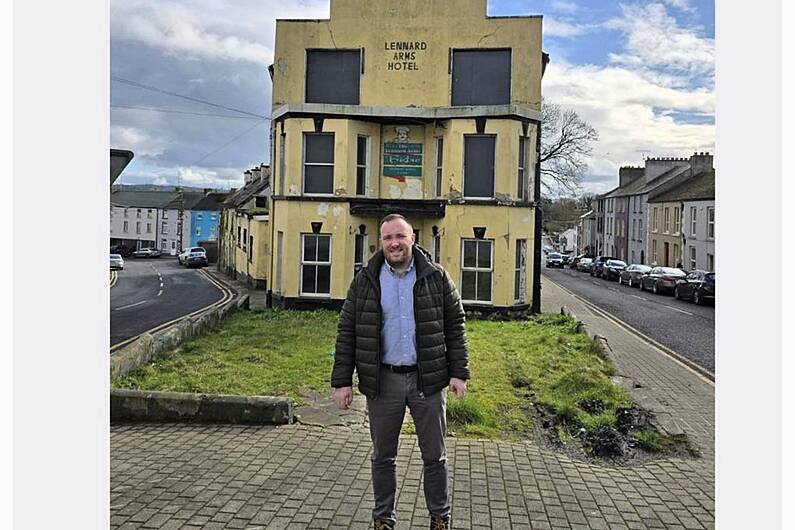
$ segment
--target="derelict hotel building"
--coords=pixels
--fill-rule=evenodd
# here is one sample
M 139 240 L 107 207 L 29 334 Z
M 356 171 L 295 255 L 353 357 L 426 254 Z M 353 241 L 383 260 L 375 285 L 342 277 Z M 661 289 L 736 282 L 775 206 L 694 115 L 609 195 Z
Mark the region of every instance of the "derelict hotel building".
M 405 214 L 417 231 L 417 242 L 450 272 L 468 308 L 540 308 L 538 282 L 540 254 L 536 240 L 538 185 L 537 160 L 542 78 L 546 57 L 541 51 L 542 17 L 487 17 L 485 0 L 449 0 L 444 2 L 331 0 L 329 20 L 277 20 L 272 82 L 271 169 L 269 287 L 274 307 L 309 307 L 341 304 L 355 272 L 379 249 L 378 222 L 388 212 Z

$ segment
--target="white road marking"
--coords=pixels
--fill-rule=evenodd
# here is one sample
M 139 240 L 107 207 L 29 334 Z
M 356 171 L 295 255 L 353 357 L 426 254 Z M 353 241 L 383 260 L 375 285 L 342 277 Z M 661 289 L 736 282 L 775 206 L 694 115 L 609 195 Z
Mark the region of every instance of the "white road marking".
M 688 312 L 677 308 L 675 307 L 664 304 L 660 304 L 663 305 L 663 306 L 688 315 L 693 316 L 693 313 Z
M 161 281 L 159 285 L 160 285 L 161 289 L 163 287 L 164 283 Z
M 160 289 L 156 296 L 160 296 L 162 293 L 163 292 L 161 288 L 161 291 Z
M 631 296 L 641 300 L 647 301 L 648 299 L 645 298 L 640 296 L 634 295 L 629 295 Z
M 601 285 L 601 283 L 597 281 L 592 280 L 591 282 L 595 285 Z
M 133 304 L 131 304 L 124 306 L 119 307 L 114 310 L 120 310 L 133 307 L 139 305 L 143 304 L 147 302 L 147 300 L 144 300 Z

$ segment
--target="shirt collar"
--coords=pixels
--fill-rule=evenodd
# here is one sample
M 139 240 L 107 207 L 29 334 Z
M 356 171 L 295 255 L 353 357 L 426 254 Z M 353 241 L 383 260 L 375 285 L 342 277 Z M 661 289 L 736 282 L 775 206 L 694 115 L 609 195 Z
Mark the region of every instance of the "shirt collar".
M 408 267 L 404 272 L 404 275 L 406 275 L 412 271 L 414 267 L 414 257 L 412 256 L 411 260 Z M 384 264 L 387 268 L 388 271 L 393 275 L 397 275 L 396 270 L 387 262 L 389 261 L 384 260 Z

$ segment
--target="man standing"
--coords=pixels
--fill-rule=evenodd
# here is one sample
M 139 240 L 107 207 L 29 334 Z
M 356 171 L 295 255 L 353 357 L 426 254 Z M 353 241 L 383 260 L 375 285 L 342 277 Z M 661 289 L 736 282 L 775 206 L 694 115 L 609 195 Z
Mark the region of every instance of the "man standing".
M 352 377 L 355 368 L 359 379 L 359 389 L 366 397 L 373 451 L 371 458 L 375 506 L 373 516 L 375 530 L 389 530 L 395 527 L 396 459 L 400 432 L 407 405 L 413 418 L 424 465 L 424 490 L 432 530 L 450 529 L 450 512 L 447 457 L 444 438 L 446 433 L 446 387 L 460 399 L 464 397 L 469 372 L 464 313 L 458 292 L 446 271 L 433 261 L 427 252 L 416 246 L 412 227 L 402 215 L 390 214 L 382 220 L 380 228 L 382 251 L 375 254 L 352 282 L 340 314 L 334 366 L 331 381 L 337 406 L 344 409 L 352 402 Z

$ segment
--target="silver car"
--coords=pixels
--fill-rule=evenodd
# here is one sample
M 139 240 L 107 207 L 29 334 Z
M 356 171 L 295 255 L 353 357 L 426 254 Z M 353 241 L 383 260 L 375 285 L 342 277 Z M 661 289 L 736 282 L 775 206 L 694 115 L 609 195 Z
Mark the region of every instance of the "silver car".
M 124 270 L 124 260 L 120 254 L 110 254 L 110 270 Z

